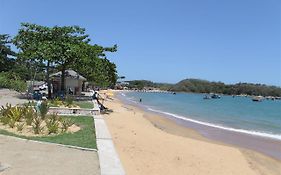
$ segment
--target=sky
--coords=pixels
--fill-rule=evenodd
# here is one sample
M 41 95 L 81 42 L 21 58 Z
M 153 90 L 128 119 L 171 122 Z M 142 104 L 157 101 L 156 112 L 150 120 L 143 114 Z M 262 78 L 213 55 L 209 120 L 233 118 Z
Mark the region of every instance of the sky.
M 0 0 L 0 34 L 6 33 L 15 37 L 22 21 L 47 26 L 53 26 L 78 25 L 85 28 L 91 39 L 91 43 L 106 46 L 118 45 L 118 51 L 114 53 L 109 53 L 107 57 L 117 65 L 118 75 L 126 77 L 126 80 L 143 79 L 159 82 L 175 83 L 186 78 L 197 78 L 212 81 L 221 81 L 228 84 L 241 82 L 264 83 L 264 84 L 281 86 L 281 0 L 275 0 L 157 0 L 141 0 L 137 1 L 127 0 L 110 0 L 104 1 L 88 0 Z

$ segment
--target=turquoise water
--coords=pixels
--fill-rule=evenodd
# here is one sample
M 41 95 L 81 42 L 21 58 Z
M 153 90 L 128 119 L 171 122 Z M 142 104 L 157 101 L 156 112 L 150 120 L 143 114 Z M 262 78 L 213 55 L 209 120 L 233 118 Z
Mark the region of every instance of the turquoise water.
M 178 118 L 205 125 L 241 133 L 249 134 L 281 140 L 281 100 L 265 100 L 261 102 L 253 102 L 251 98 L 243 97 L 222 96 L 222 99 L 217 99 L 203 100 L 203 94 L 179 93 L 175 95 L 166 93 L 155 93 L 133 92 L 127 92 L 120 94 L 124 97 L 132 102 L 137 103 L 143 106 L 148 110 L 165 114 Z M 141 104 L 139 101 L 140 97 L 142 100 Z

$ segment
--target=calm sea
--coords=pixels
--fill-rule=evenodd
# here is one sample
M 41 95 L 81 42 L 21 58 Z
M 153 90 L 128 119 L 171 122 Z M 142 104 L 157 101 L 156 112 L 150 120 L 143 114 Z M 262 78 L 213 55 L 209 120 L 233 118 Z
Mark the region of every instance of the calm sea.
M 126 92 L 119 94 L 125 99 L 140 105 L 150 111 L 156 112 L 182 119 L 199 124 L 226 130 L 236 132 L 271 138 L 281 140 L 281 100 L 265 100 L 261 102 L 253 102 L 251 98 L 243 97 L 224 96 L 220 99 L 203 100 L 203 94 L 179 93 L 175 95 L 166 93 L 154 93 L 132 92 Z M 141 97 L 142 102 L 138 102 Z

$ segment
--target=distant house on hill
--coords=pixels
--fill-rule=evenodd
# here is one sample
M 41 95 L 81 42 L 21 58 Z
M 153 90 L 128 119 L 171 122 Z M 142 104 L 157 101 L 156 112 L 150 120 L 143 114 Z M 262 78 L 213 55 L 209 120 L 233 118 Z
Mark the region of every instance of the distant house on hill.
M 65 71 L 65 89 L 67 94 L 80 95 L 82 91 L 84 82 L 86 81 L 86 77 L 85 79 L 84 77 L 73 70 L 70 69 Z M 60 92 L 61 86 L 61 71 L 50 75 L 51 79 L 52 77 L 53 92 L 54 94 Z

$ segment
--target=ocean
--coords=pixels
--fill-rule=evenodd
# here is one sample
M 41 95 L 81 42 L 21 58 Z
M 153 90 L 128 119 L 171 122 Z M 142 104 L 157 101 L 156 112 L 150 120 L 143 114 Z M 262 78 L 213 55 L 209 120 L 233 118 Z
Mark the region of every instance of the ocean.
M 201 125 L 228 131 L 234 132 L 281 141 L 281 100 L 264 100 L 261 102 L 254 102 L 248 97 L 241 97 L 223 96 L 219 99 L 213 99 L 203 100 L 204 94 L 184 93 L 178 93 L 175 95 L 168 93 L 130 92 L 123 92 L 119 94 L 122 99 L 139 106 L 149 111 L 158 113 L 170 116 L 170 117 L 186 121 Z M 141 102 L 138 100 L 142 99 Z

